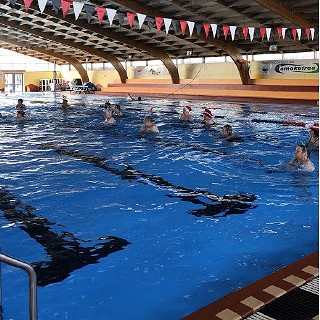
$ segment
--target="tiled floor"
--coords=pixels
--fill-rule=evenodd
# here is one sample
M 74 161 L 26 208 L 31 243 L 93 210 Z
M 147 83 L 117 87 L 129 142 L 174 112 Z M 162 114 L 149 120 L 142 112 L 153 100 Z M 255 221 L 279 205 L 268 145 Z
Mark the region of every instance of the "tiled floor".
M 182 320 L 238 320 L 242 319 L 255 320 L 305 320 L 318 319 L 319 311 L 319 298 L 318 294 L 319 278 L 319 254 L 317 252 L 288 266 L 278 270 L 270 275 L 246 287 L 228 295 L 191 314 Z

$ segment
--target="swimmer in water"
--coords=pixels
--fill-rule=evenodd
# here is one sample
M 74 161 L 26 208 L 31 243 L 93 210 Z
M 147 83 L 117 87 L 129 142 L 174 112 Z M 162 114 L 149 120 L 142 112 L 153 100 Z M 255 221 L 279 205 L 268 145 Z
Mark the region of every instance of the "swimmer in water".
M 18 102 L 16 106 L 17 112 L 17 118 L 20 119 L 24 118 L 25 116 L 25 106 L 23 102 L 23 99 L 19 98 L 21 99 L 18 99 Z
M 288 163 L 288 166 L 295 168 L 301 171 L 311 172 L 315 170 L 314 164 L 311 161 L 309 155 L 309 151 L 306 146 L 305 144 L 301 144 L 296 147 L 294 156 L 292 160 Z
M 212 112 L 208 109 L 206 108 L 203 113 L 203 118 L 202 123 L 206 125 L 215 125 L 215 123 L 212 118 L 213 116 L 212 117 Z
M 193 120 L 193 118 L 191 114 L 190 113 L 192 109 L 190 106 L 185 106 L 183 109 L 181 116 L 180 115 L 180 120 L 183 120 L 192 122 Z
M 159 133 L 159 130 L 157 126 L 153 120 L 151 116 L 152 115 L 147 115 L 144 119 L 142 127 L 141 126 L 140 131 L 145 132 L 150 132 Z

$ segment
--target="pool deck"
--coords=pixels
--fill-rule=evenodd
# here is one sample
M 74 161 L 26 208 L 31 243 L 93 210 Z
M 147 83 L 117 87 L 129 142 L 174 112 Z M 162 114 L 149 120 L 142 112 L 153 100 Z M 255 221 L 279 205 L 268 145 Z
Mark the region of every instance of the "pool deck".
M 185 317 L 181 320 L 238 320 L 242 319 L 255 320 L 304 320 L 319 319 L 319 253 L 316 252 L 298 261 L 280 269 L 269 275 L 204 307 Z

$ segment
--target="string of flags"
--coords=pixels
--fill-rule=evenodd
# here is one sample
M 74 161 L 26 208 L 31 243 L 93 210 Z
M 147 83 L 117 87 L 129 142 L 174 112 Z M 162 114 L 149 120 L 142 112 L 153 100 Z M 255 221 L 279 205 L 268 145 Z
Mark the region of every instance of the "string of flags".
M 251 42 L 255 37 L 264 40 L 265 36 L 269 42 L 273 32 L 278 35 L 279 39 L 285 39 L 286 35 L 292 37 L 293 40 L 299 40 L 303 39 L 314 40 L 315 28 L 293 28 L 279 27 L 275 28 L 267 27 L 254 27 L 226 25 L 221 26 L 213 23 L 196 23 L 191 21 L 177 20 L 169 18 L 159 17 L 151 17 L 140 13 L 132 12 L 124 12 L 96 5 L 96 6 L 89 5 L 83 2 L 68 0 L 51 0 L 54 11 L 57 13 L 61 7 L 63 16 L 65 18 L 72 4 L 75 20 L 79 18 L 81 12 L 84 9 L 88 23 L 92 20 L 93 16 L 97 16 L 99 25 L 101 25 L 106 15 L 111 26 L 117 13 L 119 25 L 122 26 L 126 17 L 131 29 L 135 22 L 137 16 L 138 26 L 140 30 L 146 20 L 150 29 L 156 27 L 159 33 L 163 26 L 167 35 L 171 26 L 175 34 L 186 34 L 188 29 L 191 37 L 195 28 L 199 37 L 203 27 L 206 37 L 208 37 L 211 29 L 213 38 L 219 37 L 222 32 L 226 41 L 230 33 L 232 41 L 235 39 L 236 33 L 241 37 L 241 32 L 246 41 L 249 35 Z M 40 12 L 44 12 L 48 0 L 37 0 Z M 28 11 L 31 5 L 33 0 L 24 0 L 25 10 Z M 10 0 L 11 5 L 15 6 L 17 0 Z

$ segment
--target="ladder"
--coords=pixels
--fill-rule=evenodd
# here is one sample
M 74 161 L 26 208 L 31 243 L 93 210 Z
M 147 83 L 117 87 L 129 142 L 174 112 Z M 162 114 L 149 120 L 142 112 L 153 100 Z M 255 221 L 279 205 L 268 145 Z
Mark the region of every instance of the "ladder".
M 4 254 L 0 253 L 0 263 L 4 263 L 13 267 L 21 269 L 27 273 L 29 278 L 29 319 L 32 320 L 37 320 L 37 278 L 36 273 L 32 266 L 29 264 L 9 256 Z M 0 290 L 0 310 L 2 310 L 2 304 L 1 287 Z

